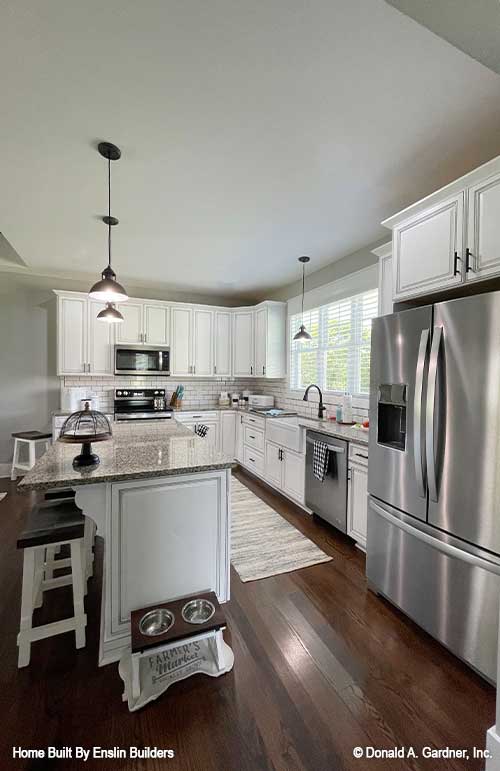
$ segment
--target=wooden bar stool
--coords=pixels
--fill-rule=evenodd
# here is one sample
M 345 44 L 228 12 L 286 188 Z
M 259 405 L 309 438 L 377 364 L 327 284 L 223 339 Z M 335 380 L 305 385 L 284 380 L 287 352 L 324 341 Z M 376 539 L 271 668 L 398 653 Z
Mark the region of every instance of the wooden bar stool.
M 44 453 L 49 447 L 52 434 L 38 431 L 15 432 L 11 435 L 15 439 L 13 460 L 11 471 L 11 480 L 17 480 L 16 470 L 29 471 L 35 464 L 37 447 L 42 444 L 44 448 Z M 28 449 L 28 463 L 21 463 L 19 459 L 22 445 L 27 445 Z
M 17 641 L 19 649 L 18 668 L 29 665 L 32 642 L 69 631 L 75 631 L 76 647 L 81 648 L 85 646 L 86 616 L 84 610 L 84 591 L 86 567 L 86 559 L 84 551 L 85 518 L 73 501 L 62 501 L 57 503 L 47 502 L 33 508 L 29 516 L 25 529 L 17 541 L 17 547 L 24 550 L 21 612 L 20 628 Z M 34 627 L 32 621 L 34 609 L 43 605 L 44 592 L 57 587 L 72 585 L 73 596 L 74 616 L 62 620 Z M 46 560 L 46 550 L 55 546 L 61 546 L 66 544 L 70 546 L 70 557 L 66 560 L 58 560 L 49 566 Z M 56 568 L 71 567 L 71 573 L 56 577 L 47 577 L 47 568 L 54 569 L 54 563 Z
M 93 571 L 95 536 L 96 527 L 94 522 L 89 518 L 85 516 L 85 530 L 84 535 L 85 557 L 85 595 L 87 592 L 87 580 L 93 576 Z M 47 548 L 46 553 L 46 564 L 45 577 L 49 579 L 53 578 L 53 570 L 64 566 L 60 560 L 54 559 L 60 552 L 61 546 L 52 546 Z M 45 501 L 59 502 L 65 500 L 75 500 L 75 491 L 70 488 L 55 488 L 47 491 L 44 495 Z

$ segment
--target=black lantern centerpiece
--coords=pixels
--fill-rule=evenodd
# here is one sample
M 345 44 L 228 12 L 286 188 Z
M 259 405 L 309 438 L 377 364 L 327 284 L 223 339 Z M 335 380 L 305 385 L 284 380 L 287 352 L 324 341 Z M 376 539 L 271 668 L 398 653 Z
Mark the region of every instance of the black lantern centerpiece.
M 64 443 L 82 444 L 81 453 L 73 459 L 73 468 L 77 468 L 95 466 L 99 464 L 100 460 L 97 454 L 92 453 L 91 443 L 109 440 L 112 435 L 111 426 L 106 416 L 99 411 L 91 410 L 88 402 L 86 402 L 84 410 L 72 413 L 66 420 L 62 427 L 58 440 Z

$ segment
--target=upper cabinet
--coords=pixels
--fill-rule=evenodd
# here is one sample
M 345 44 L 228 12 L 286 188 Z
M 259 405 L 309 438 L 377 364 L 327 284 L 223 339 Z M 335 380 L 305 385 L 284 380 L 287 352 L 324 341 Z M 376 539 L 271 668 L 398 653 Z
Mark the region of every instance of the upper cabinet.
M 286 311 L 282 303 L 265 302 L 255 308 L 255 367 L 254 374 L 258 377 L 281 378 L 286 376 L 286 347 L 285 343 Z
M 223 308 L 183 303 L 170 304 L 160 301 L 150 301 L 133 298 L 119 306 L 124 321 L 114 326 L 96 319 L 103 305 L 88 298 L 85 293 L 56 291 L 58 298 L 58 375 L 97 375 L 107 376 L 114 373 L 114 344 L 153 347 L 166 345 L 170 347 L 171 375 L 177 378 L 200 377 L 283 377 L 286 372 L 286 304 L 267 301 L 253 308 Z
M 112 354 L 113 342 L 113 326 L 97 320 L 97 314 L 104 308 L 104 304 L 91 300 L 84 295 L 75 294 L 59 295 L 57 299 L 57 322 L 58 336 L 57 375 L 111 375 L 113 370 Z
M 169 318 L 170 308 L 165 305 L 150 303 L 146 301 L 130 300 L 119 305 L 124 321 L 117 326 L 116 341 L 121 344 L 146 345 L 169 345 Z
M 476 280 L 500 273 L 500 172 L 470 187 L 468 191 L 467 244 L 466 251 L 466 280 Z
M 231 331 L 232 313 L 229 311 L 220 311 L 216 310 L 214 314 L 214 374 L 218 376 L 231 376 L 232 372 L 231 362 L 232 344 L 232 329 Z
M 173 306 L 172 311 L 171 373 L 175 376 L 187 376 L 210 377 L 214 374 L 213 351 L 214 343 L 213 339 L 214 311 L 203 308 L 185 306 Z
M 233 375 L 236 377 L 255 375 L 254 327 L 254 311 L 250 309 L 239 310 L 239 309 L 234 312 L 233 321 Z
M 500 275 L 500 219 L 498 215 L 500 204 L 500 158 L 496 158 L 384 222 L 393 232 L 392 250 L 393 300 L 397 301 L 431 294 L 452 288 L 463 283 Z
M 418 215 L 395 228 L 393 238 L 394 260 L 394 298 L 399 299 L 417 294 L 426 294 L 461 283 L 462 277 L 461 271 L 464 204 L 464 194 L 459 194 Z

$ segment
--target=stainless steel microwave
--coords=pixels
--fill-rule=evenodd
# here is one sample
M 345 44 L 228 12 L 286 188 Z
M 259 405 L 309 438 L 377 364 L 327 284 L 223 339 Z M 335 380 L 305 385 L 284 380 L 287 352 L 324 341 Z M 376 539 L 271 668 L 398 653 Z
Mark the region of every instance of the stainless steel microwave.
M 129 345 L 121 344 L 115 346 L 115 354 L 114 358 L 115 364 L 114 369 L 115 375 L 162 376 L 170 376 L 170 351 L 169 347 L 150 347 L 143 345 Z

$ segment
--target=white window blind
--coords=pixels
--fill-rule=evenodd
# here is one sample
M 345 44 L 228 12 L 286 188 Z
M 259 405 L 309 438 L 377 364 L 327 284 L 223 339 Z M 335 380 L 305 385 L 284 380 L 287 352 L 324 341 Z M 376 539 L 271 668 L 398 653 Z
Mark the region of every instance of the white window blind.
M 290 384 L 292 389 L 305 389 L 310 383 L 317 383 L 324 392 L 349 392 L 354 395 L 369 395 L 371 322 L 378 312 L 378 289 L 373 289 L 366 292 L 318 307 L 304 312 L 303 323 L 313 340 L 307 341 L 294 341 L 293 338 L 301 323 L 302 315 L 298 314 L 290 316 Z

